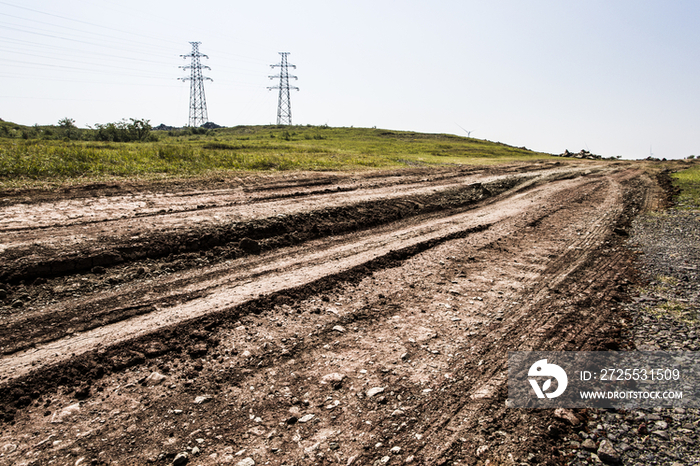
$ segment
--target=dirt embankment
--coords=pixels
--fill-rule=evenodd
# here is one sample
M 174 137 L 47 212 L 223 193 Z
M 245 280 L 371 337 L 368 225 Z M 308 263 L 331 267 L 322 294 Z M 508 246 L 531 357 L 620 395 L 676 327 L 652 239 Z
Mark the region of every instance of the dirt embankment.
M 623 243 L 630 219 L 654 202 L 655 181 L 631 166 L 620 164 L 535 164 L 492 169 L 412 171 L 373 176 L 315 177 L 191 189 L 115 191 L 91 198 L 70 195 L 9 201 L 0 209 L 3 291 L 0 373 L 3 430 L 0 439 L 0 463 L 15 464 L 207 464 L 238 463 L 248 458 L 256 464 L 478 464 L 489 461 L 538 464 L 564 462 L 557 446 L 573 427 L 547 412 L 505 409 L 507 351 L 537 349 L 615 349 L 620 343 L 619 306 L 632 279 L 631 258 Z M 38 211 L 57 212 L 53 218 L 32 218 Z M 23 222 L 11 215 L 19 210 L 25 213 Z

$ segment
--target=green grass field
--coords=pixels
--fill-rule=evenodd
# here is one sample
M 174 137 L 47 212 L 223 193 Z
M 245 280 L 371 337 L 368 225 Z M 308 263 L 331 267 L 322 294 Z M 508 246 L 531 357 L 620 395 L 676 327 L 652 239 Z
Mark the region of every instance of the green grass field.
M 677 199 L 677 202 L 680 208 L 691 209 L 696 209 L 700 208 L 700 165 L 695 165 L 694 167 L 675 173 L 672 176 L 675 180 L 674 184 L 681 189 L 681 192 Z
M 28 185 L 85 182 L 119 178 L 145 179 L 199 177 L 239 171 L 330 170 L 355 170 L 443 164 L 488 164 L 550 158 L 547 154 L 487 141 L 444 134 L 427 134 L 376 129 L 299 126 L 241 126 L 209 130 L 204 134 L 189 134 L 185 131 L 154 131 L 157 141 L 127 143 L 38 139 L 27 137 L 0 138 L 0 187 L 13 187 Z

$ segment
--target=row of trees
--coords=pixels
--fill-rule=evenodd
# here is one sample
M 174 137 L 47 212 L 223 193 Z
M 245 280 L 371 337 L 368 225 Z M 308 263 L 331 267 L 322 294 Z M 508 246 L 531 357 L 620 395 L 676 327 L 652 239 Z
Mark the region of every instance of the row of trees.
M 152 128 L 148 120 L 142 119 L 139 120 L 131 118 L 128 120 L 122 120 L 118 122 L 102 124 L 95 124 L 94 128 L 90 127 L 88 134 L 95 140 L 110 142 L 126 142 L 155 140 L 156 138 L 151 133 Z M 71 139 L 79 139 L 77 136 L 81 135 L 81 130 L 75 126 L 75 121 L 67 118 L 58 121 L 58 126 L 64 137 Z
M 69 118 L 60 119 L 57 125 L 27 127 L 5 122 L 0 123 L 0 137 L 13 138 L 57 140 L 55 139 L 118 142 L 151 141 L 157 140 L 149 121 L 144 119 L 125 119 L 118 122 L 95 125 L 86 129 L 77 127 L 74 120 Z

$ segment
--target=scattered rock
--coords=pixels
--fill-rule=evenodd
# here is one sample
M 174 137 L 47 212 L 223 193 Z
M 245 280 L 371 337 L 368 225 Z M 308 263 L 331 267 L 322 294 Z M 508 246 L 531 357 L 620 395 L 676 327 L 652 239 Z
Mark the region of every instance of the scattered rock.
M 157 372 L 153 372 L 153 373 L 149 375 L 146 379 L 146 385 L 149 386 L 155 386 L 161 384 L 167 377 Z
M 200 342 L 195 344 L 188 348 L 188 354 L 193 358 L 198 358 L 204 356 L 208 352 L 208 348 L 207 344 L 203 342 Z
M 346 376 L 341 373 L 331 373 L 322 377 L 321 384 L 329 384 L 334 388 L 332 389 L 337 389 L 341 388 L 343 382 Z
M 311 420 L 315 417 L 313 414 L 309 414 L 305 415 L 299 419 L 298 418 L 298 422 L 303 423 L 305 423 Z
M 370 389 L 366 392 L 366 396 L 369 398 L 373 397 L 373 396 L 378 394 L 384 392 L 385 388 L 383 387 L 375 387 Z
M 333 327 L 332 330 L 335 331 L 342 333 L 344 333 L 346 330 L 343 326 L 337 325 Z
M 168 348 L 160 341 L 151 341 L 144 349 L 144 353 L 147 357 L 152 358 L 159 356 L 167 352 Z
M 200 395 L 202 396 L 197 396 L 194 401 L 194 404 L 202 404 L 211 401 L 212 397 L 213 396 L 207 395 Z
M 598 448 L 597 447 L 595 443 L 592 439 L 588 438 L 590 439 L 585 439 L 581 444 L 582 448 L 589 451 L 594 451 Z
M 478 447 L 476 451 L 476 455 L 477 457 L 482 456 L 485 452 L 489 450 L 489 446 L 487 445 L 482 445 Z
M 59 411 L 55 412 L 51 419 L 51 423 L 62 423 L 67 418 L 79 412 L 81 408 L 79 403 L 77 403 L 66 407 Z
M 554 416 L 558 418 L 563 419 L 569 422 L 572 426 L 576 426 L 581 422 L 577 416 L 571 411 L 567 409 L 561 408 L 557 408 L 554 412 Z
M 2 448 L 2 453 L 5 454 L 10 454 L 17 450 L 17 446 L 16 444 L 8 443 L 9 444 L 5 444 Z
M 618 463 L 620 460 L 620 456 L 609 440 L 603 439 L 600 443 L 597 453 L 598 457 L 604 462 L 609 463 Z
M 180 452 L 174 459 L 172 465 L 175 466 L 183 466 L 188 463 L 189 459 L 189 454 L 186 452 Z
M 255 466 L 255 462 L 252 458 L 248 457 L 240 461 L 235 465 L 237 466 Z

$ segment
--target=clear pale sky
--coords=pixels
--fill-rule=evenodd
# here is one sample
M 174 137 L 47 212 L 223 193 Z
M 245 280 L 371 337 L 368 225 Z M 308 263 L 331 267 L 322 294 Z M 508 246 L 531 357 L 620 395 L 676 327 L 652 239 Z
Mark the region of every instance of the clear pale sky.
M 205 86 L 209 120 L 224 126 L 275 123 L 278 93 L 266 89 L 278 83 L 267 78 L 279 71 L 268 66 L 280 62 L 279 51 L 287 51 L 297 79 L 291 99 L 293 124 L 368 127 L 466 135 L 465 130 L 472 131 L 471 136 L 552 153 L 585 149 L 604 156 L 681 158 L 700 153 L 700 0 L 593 0 L 579 1 L 553 0 L 309 1 L 137 0 L 0 0 L 0 118 L 22 124 L 53 124 L 68 116 L 80 127 L 130 118 L 146 118 L 154 125 L 184 126 L 188 121 L 189 83 L 176 80 L 189 74 L 178 67 L 190 63 L 179 56 L 191 53 L 190 41 L 201 41 L 200 51 L 208 55 Z

